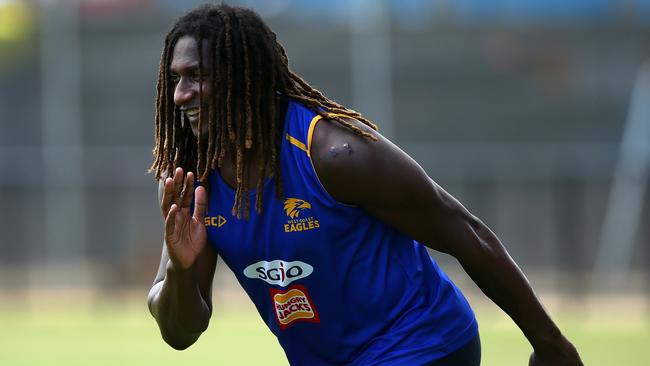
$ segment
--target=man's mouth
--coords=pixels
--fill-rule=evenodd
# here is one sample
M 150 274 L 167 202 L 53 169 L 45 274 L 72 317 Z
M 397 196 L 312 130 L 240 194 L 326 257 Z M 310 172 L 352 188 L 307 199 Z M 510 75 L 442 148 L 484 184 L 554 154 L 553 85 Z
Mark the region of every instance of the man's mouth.
M 193 107 L 195 108 L 188 108 L 184 110 L 184 112 L 188 118 L 194 118 L 198 116 L 199 114 L 199 108 L 197 107 Z

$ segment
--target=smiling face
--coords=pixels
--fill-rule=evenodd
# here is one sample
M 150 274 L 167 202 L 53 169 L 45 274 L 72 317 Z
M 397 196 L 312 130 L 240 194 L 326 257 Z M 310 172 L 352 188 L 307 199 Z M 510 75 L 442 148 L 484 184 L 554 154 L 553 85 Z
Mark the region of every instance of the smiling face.
M 208 49 L 208 42 L 204 41 L 202 47 L 204 51 L 202 61 L 202 81 L 199 73 L 199 55 L 198 44 L 195 38 L 188 36 L 179 38 L 173 50 L 173 54 L 170 66 L 170 75 L 171 79 L 174 84 L 174 95 L 173 99 L 175 104 L 189 121 L 193 134 L 198 137 L 199 125 L 199 112 L 200 98 L 202 98 L 203 104 L 201 109 L 203 114 L 202 135 L 207 137 L 208 125 L 207 116 L 209 108 L 209 102 L 212 98 L 212 90 L 210 80 L 211 74 L 209 68 L 205 65 L 210 65 L 207 49 Z

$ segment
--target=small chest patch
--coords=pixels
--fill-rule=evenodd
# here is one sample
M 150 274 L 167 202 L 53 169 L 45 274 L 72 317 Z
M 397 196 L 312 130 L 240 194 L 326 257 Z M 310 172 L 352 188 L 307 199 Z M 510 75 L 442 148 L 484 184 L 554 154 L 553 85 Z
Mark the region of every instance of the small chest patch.
M 320 319 L 312 301 L 305 287 L 301 285 L 295 285 L 286 290 L 269 289 L 276 317 L 279 327 L 283 330 L 295 323 L 300 322 L 306 322 L 319 323 Z
M 287 198 L 284 202 L 284 210 L 288 219 L 286 223 L 283 227 L 285 233 L 301 232 L 320 228 L 320 223 L 313 215 L 311 211 L 312 207 L 310 203 L 300 198 Z

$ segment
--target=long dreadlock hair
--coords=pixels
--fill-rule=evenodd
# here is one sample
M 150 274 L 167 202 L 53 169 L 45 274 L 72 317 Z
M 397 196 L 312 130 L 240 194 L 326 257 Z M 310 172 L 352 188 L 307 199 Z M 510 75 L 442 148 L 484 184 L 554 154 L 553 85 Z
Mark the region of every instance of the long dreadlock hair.
M 167 35 L 160 60 L 155 107 L 155 146 L 153 150 L 154 160 L 149 170 L 158 181 L 162 175 L 172 176 L 175 167 L 182 167 L 184 171 L 196 171 L 200 180 L 206 182 L 211 169 L 221 168 L 225 156 L 231 157 L 236 173 L 236 191 L 232 214 L 240 218 L 242 211 L 247 219 L 249 211 L 248 183 L 250 160 L 260 161 L 259 178 L 256 184 L 256 210 L 262 212 L 262 186 L 266 177 L 273 177 L 276 184 L 276 197 L 282 197 L 282 187 L 279 155 L 284 121 L 278 96 L 294 99 L 321 116 L 337 122 L 359 135 L 376 141 L 376 136 L 364 131 L 339 115 L 354 118 L 376 130 L 376 126 L 357 112 L 347 108 L 326 97 L 289 69 L 287 53 L 278 42 L 276 35 L 253 10 L 221 4 L 201 6 L 180 17 Z M 173 98 L 175 87 L 170 75 L 170 66 L 174 48 L 180 37 L 190 36 L 197 40 L 199 59 L 199 79 L 203 81 L 206 68 L 211 76 L 205 82 L 211 82 L 212 94 L 211 100 L 205 102 L 199 94 L 199 108 L 208 107 L 205 120 L 203 110 L 199 112 L 199 137 L 194 135 L 183 113 L 174 105 Z M 209 55 L 210 65 L 203 65 L 204 51 Z M 207 140 L 203 135 L 204 123 L 208 123 Z M 208 49 L 203 51 L 205 39 Z

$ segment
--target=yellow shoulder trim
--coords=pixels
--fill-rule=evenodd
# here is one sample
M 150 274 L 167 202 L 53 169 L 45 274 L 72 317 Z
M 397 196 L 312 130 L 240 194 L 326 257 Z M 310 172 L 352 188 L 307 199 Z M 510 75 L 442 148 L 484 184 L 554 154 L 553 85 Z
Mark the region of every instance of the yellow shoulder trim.
M 292 144 L 305 152 L 309 155 L 309 152 L 307 148 L 304 143 L 295 138 L 287 133 L 286 135 L 286 139 Z
M 322 115 L 316 115 L 311 121 L 308 129 L 307 144 L 306 149 L 308 156 L 310 156 L 311 146 L 312 139 L 316 124 L 322 119 Z M 342 114 L 328 113 L 328 116 L 349 117 L 349 116 Z
M 316 125 L 322 118 L 322 116 L 318 115 L 316 115 L 311 121 L 308 129 L 307 144 L 307 152 L 309 157 L 310 155 L 310 151 L 312 138 L 314 130 Z

